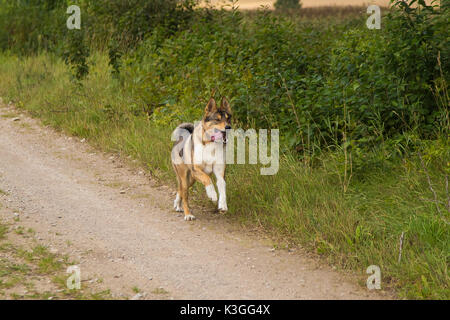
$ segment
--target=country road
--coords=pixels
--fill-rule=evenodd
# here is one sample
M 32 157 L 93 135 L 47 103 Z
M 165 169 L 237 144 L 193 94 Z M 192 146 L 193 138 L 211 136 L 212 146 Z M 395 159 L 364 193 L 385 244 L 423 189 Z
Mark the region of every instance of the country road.
M 369 291 L 358 284 L 365 274 L 351 276 L 335 270 L 298 249 L 293 251 L 273 249 L 273 243 L 259 235 L 254 235 L 218 215 L 210 213 L 200 214 L 195 222 L 185 222 L 180 214 L 172 211 L 173 190 L 154 181 L 130 159 L 100 152 L 78 138 L 66 136 L 44 126 L 10 106 L 0 106 L 0 189 L 6 193 L 0 196 L 0 201 L 16 212 L 24 226 L 36 229 L 35 240 L 59 252 L 66 254 L 78 262 L 83 281 L 101 277 L 103 286 L 110 289 L 114 297 L 131 296 L 133 287 L 138 287 L 147 299 L 372 299 L 389 298 L 387 293 Z M 11 219 L 0 214 L 0 219 Z

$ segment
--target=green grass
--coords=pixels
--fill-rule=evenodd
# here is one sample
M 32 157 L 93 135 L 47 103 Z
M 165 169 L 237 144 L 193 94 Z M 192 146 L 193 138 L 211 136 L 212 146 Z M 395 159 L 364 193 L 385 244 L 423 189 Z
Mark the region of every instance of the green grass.
M 248 226 L 255 226 L 272 237 L 276 243 L 300 245 L 321 256 L 330 263 L 344 269 L 355 270 L 365 279 L 365 269 L 372 264 L 380 266 L 382 274 L 382 288 L 394 289 L 400 297 L 416 299 L 450 299 L 448 266 L 450 249 L 449 214 L 442 205 L 443 218 L 438 213 L 434 203 L 426 200 L 433 199 L 424 170 L 414 153 L 399 158 L 391 157 L 389 147 L 359 156 L 354 155 L 351 173 L 349 169 L 350 162 L 342 151 L 323 153 L 312 167 L 287 154 L 282 155 L 278 175 L 261 177 L 258 166 L 242 165 L 229 166 L 227 174 L 229 212 L 224 218 Z M 42 119 L 44 123 L 75 136 L 86 138 L 89 143 L 103 150 L 133 156 L 157 178 L 174 187 L 175 179 L 170 164 L 170 132 L 178 123 L 173 123 L 171 127 L 157 125 L 147 117 L 134 115 L 130 107 L 134 102 L 133 93 L 125 90 L 110 75 L 106 55 L 94 52 L 90 74 L 80 87 L 71 81 L 69 71 L 62 61 L 46 54 L 24 59 L 6 55 L 0 56 L 0 96 Z M 446 194 L 442 168 L 448 166 L 448 140 L 424 141 L 422 150 L 433 185 L 439 199 L 445 202 Z M 404 237 L 401 259 L 399 263 L 399 239 L 403 232 Z M 50 259 L 42 264 L 42 271 L 54 268 Z M 204 204 L 203 190 L 197 186 L 200 195 L 197 200 Z M 205 202 L 209 210 L 213 205 Z
M 28 262 L 32 262 L 36 263 L 38 267 L 36 271 L 40 274 L 51 274 L 59 270 L 61 270 L 64 264 L 62 260 L 60 260 L 58 256 L 54 254 L 50 253 L 46 247 L 41 245 L 37 245 L 31 250 L 27 250 L 19 249 L 17 253 L 20 257 L 24 259 Z
M 5 225 L 0 224 L 0 240 L 4 239 L 6 234 L 8 231 L 9 230 L 7 226 Z
M 133 286 L 135 287 L 132 287 L 132 291 L 137 294 L 138 293 L 142 292 L 141 291 L 137 286 Z

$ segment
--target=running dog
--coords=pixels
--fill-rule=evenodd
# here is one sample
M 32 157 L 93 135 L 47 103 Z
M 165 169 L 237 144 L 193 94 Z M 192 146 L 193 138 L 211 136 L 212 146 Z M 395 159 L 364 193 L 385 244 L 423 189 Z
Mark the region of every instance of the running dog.
M 175 141 L 172 151 L 172 165 L 176 174 L 178 183 L 178 190 L 174 204 L 174 209 L 179 212 L 184 211 L 184 220 L 189 221 L 196 219 L 190 211 L 188 203 L 188 189 L 197 181 L 201 183 L 205 186 L 207 196 L 214 202 L 218 202 L 218 209 L 223 212 L 227 212 L 225 172 L 225 145 L 227 141 L 227 130 L 231 129 L 230 122 L 232 114 L 230 105 L 226 98 L 222 98 L 220 107 L 217 107 L 215 99 L 211 97 L 205 109 L 203 119 L 196 125 L 189 123 L 184 123 L 178 126 L 174 131 L 172 135 L 172 140 Z M 216 176 L 219 199 L 217 198 L 217 194 L 210 175 L 212 172 Z

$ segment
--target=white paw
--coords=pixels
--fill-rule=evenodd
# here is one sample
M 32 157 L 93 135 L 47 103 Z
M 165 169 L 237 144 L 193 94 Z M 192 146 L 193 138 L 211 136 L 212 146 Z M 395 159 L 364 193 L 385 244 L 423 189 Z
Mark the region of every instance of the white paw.
M 191 221 L 196 219 L 195 216 L 194 216 L 191 214 L 187 215 L 185 215 L 184 220 L 187 221 Z
M 205 187 L 207 195 L 213 202 L 217 202 L 218 198 L 217 199 L 217 194 L 214 188 L 213 184 L 211 184 Z
M 219 200 L 221 201 L 219 201 L 218 210 L 226 212 L 224 211 L 228 211 L 227 205 L 226 201 Z

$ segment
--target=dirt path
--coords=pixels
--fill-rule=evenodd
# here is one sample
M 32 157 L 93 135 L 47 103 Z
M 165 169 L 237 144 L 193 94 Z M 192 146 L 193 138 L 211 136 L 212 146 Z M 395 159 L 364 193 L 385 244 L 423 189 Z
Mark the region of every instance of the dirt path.
M 101 278 L 104 286 L 110 289 L 115 297 L 131 296 L 133 286 L 146 293 L 145 298 L 184 299 L 373 299 L 386 297 L 382 292 L 373 293 L 357 285 L 357 281 L 320 264 L 303 253 L 273 250 L 269 242 L 245 234 L 235 226 L 226 223 L 220 215 L 198 215 L 200 219 L 192 223 L 183 221 L 182 217 L 171 209 L 173 190 L 155 184 L 138 168 L 132 168 L 113 156 L 99 153 L 78 139 L 68 137 L 41 126 L 38 122 L 23 115 L 16 115 L 13 108 L 0 107 L 0 188 L 7 195 L 0 195 L 9 208 L 14 209 L 22 224 L 35 230 L 37 240 L 50 245 L 53 250 L 68 254 L 78 260 L 83 280 Z

